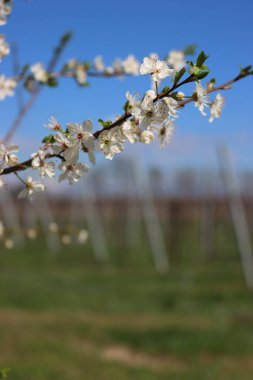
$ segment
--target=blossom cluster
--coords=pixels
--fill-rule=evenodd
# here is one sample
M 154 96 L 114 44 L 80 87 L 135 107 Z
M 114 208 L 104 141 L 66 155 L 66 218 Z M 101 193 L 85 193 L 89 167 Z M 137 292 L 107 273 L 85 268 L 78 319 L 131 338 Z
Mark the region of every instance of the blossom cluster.
M 50 134 L 44 138 L 43 143 L 36 153 L 31 154 L 29 166 L 43 178 L 47 177 L 52 178 L 58 176 L 58 182 L 66 181 L 72 185 L 78 182 L 84 174 L 88 172 L 89 168 L 87 161 L 92 164 L 96 163 L 95 153 L 99 151 L 103 153 L 106 159 L 112 159 L 117 154 L 123 151 L 126 142 L 133 144 L 139 142 L 145 144 L 149 144 L 157 138 L 162 148 L 170 143 L 175 127 L 175 121 L 179 115 L 178 111 L 186 95 L 182 92 L 174 92 L 166 87 L 159 94 L 158 87 L 165 78 L 171 77 L 174 84 L 172 89 L 178 87 L 179 76 L 183 76 L 186 64 L 181 55 L 174 53 L 177 59 L 175 63 L 160 60 L 155 56 L 145 57 L 139 68 L 140 74 L 149 74 L 157 86 L 157 91 L 148 90 L 142 98 L 127 91 L 126 102 L 124 106 L 125 114 L 112 121 L 98 120 L 103 128 L 94 133 L 92 121 L 86 120 L 82 123 L 68 123 L 64 129 L 55 117 L 51 117 L 45 127 L 50 130 Z M 196 87 L 191 95 L 192 99 L 202 115 L 206 115 L 205 109 L 210 109 L 210 122 L 220 116 L 224 101 L 219 92 L 213 102 L 209 101 L 208 92 L 213 84 L 209 83 L 209 87 L 204 88 L 197 76 L 190 74 L 188 81 L 196 81 Z M 18 158 L 16 154 L 18 150 L 17 145 L 8 145 L 1 143 L 0 148 L 0 175 L 6 168 L 18 165 Z M 29 175 L 26 181 L 22 180 L 25 185 L 18 197 L 28 197 L 32 199 L 36 193 L 45 190 L 45 185 L 35 180 Z M 39 80 L 43 80 L 43 76 L 40 72 Z M 39 67 L 37 73 L 34 67 L 34 75 L 38 75 Z M 54 163 L 56 159 L 60 160 L 59 164 Z M 174 66 L 181 71 L 176 71 Z

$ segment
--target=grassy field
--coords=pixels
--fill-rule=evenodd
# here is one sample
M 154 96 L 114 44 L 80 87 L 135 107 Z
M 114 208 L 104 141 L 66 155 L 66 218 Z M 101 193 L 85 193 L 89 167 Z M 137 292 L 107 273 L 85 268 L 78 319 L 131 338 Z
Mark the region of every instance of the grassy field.
M 120 251 L 114 265 L 100 266 L 95 263 L 89 246 L 64 248 L 60 253 L 49 253 L 43 243 L 31 242 L 23 248 L 0 253 L 0 367 L 12 368 L 8 378 L 15 380 L 143 380 L 203 380 L 253 380 L 253 295 L 245 288 L 239 260 L 233 243 L 227 244 L 223 254 L 209 261 L 198 254 L 193 255 L 194 246 L 189 250 L 187 239 L 182 242 L 179 250 L 184 260 L 174 260 L 170 273 L 162 276 L 155 273 L 148 257 L 149 253 L 143 248 L 141 255 L 133 251 L 129 257 Z

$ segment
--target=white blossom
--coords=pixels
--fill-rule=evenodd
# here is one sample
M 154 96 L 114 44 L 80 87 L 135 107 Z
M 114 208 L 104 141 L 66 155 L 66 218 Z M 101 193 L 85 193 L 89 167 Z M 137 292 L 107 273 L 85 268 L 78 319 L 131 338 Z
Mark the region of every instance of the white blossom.
M 134 75 L 138 75 L 140 70 L 140 64 L 139 62 L 134 55 L 129 55 L 122 63 L 123 68 L 125 73 L 128 74 Z
M 18 158 L 16 154 L 13 154 L 17 152 L 18 152 L 19 148 L 17 145 L 6 145 L 3 143 L 1 143 L 0 146 L 0 173 L 2 172 L 5 167 L 10 166 L 16 165 L 18 161 Z
M 168 108 L 168 113 L 170 117 L 177 118 L 178 116 L 177 114 L 178 104 L 176 100 L 170 97 L 165 97 L 163 100 L 164 104 L 165 102 Z
M 151 58 L 145 57 L 140 67 L 140 73 L 143 74 L 151 74 L 153 81 L 158 82 L 159 82 L 166 77 L 167 77 L 173 74 L 173 70 L 169 68 L 166 62 L 164 61 L 157 60 L 156 58 Z
M 144 143 L 145 144 L 149 144 L 153 141 L 155 137 L 153 133 L 150 131 L 146 130 L 142 132 L 141 131 L 140 138 L 140 142 Z
M 163 148 L 169 144 L 171 140 L 171 138 L 174 132 L 174 120 L 171 119 L 164 123 L 164 124 L 159 130 L 158 135 L 158 139 L 160 143 L 161 148 Z
M 209 122 L 213 122 L 214 118 L 219 118 L 221 114 L 222 110 L 224 106 L 224 99 L 219 92 L 216 96 L 215 100 L 212 102 L 210 110 L 210 115 Z
M 75 162 L 72 163 L 63 161 L 58 167 L 63 172 L 59 177 L 59 182 L 63 181 L 64 180 L 68 180 L 71 185 L 75 184 L 76 183 L 81 179 L 82 175 L 88 171 L 89 167 L 86 165 L 80 162 L 77 163 Z
M 119 132 L 112 129 L 113 130 L 105 130 L 99 134 L 97 145 L 99 150 L 100 150 L 104 153 L 105 157 L 106 158 L 111 160 L 114 156 L 114 155 L 119 153 L 124 149 L 122 135 L 120 136 Z
M 185 55 L 183 51 L 177 50 L 172 50 L 169 54 L 167 60 L 168 64 L 177 72 L 181 70 L 182 68 L 186 66 Z
M 59 155 L 60 153 L 64 157 L 67 162 L 76 162 L 79 156 L 79 146 L 76 145 L 72 146 L 70 140 L 63 134 L 59 132 L 57 132 L 54 137 L 56 142 L 52 145 L 52 150 L 53 154 Z
M 53 131 L 57 131 L 61 130 L 61 126 L 60 124 L 55 117 L 51 116 L 46 124 L 44 124 L 45 127 L 51 129 Z
M 94 137 L 92 133 L 93 123 L 89 120 L 85 120 L 82 124 L 74 123 L 70 123 L 67 125 L 69 133 L 69 139 L 72 148 L 80 150 L 81 149 L 88 153 L 89 159 L 94 165 L 95 163 L 95 157 L 93 152 L 94 150 Z
M 145 97 L 144 97 L 143 101 L 140 106 L 135 107 L 130 111 L 133 116 L 139 121 L 139 127 L 143 130 L 150 128 L 155 124 L 161 125 L 167 118 L 169 109 L 166 103 L 164 102 L 153 103 L 152 98 L 153 98 L 152 94 L 153 92 L 151 89 Z
M 6 56 L 10 53 L 10 49 L 9 45 L 5 40 L 5 36 L 0 34 L 0 61 Z
M 140 99 L 138 98 L 140 98 L 139 94 L 132 95 L 129 91 L 127 91 L 126 96 L 128 103 L 128 104 L 130 107 L 134 107 L 140 104 Z
M 87 82 L 87 72 L 82 64 L 78 64 L 75 70 L 75 74 L 77 82 L 81 85 L 85 85 Z
M 206 114 L 204 110 L 205 107 L 209 108 L 210 102 L 208 98 L 206 89 L 202 87 L 201 83 L 200 82 L 196 82 L 196 90 L 194 94 L 194 95 L 196 98 L 195 103 L 195 107 L 197 107 L 203 116 L 206 116 Z
M 48 74 L 45 69 L 42 63 L 39 62 L 31 66 L 31 71 L 35 79 L 36 80 L 40 82 L 44 83 L 48 81 Z
M 128 120 L 122 124 L 121 127 L 121 132 L 126 139 L 132 144 L 133 144 L 139 141 L 139 137 L 141 132 L 140 128 L 134 124 L 135 123 L 130 120 Z
M 0 75 L 0 100 L 4 100 L 7 96 L 11 96 L 15 93 L 14 92 L 15 87 L 16 89 L 17 83 L 14 79 L 10 78 L 6 78 L 4 75 Z
M 45 186 L 42 184 L 36 181 L 35 182 L 31 176 L 28 176 L 26 181 L 25 184 L 25 188 L 18 194 L 18 198 L 24 198 L 28 197 L 29 199 L 33 200 L 36 193 L 40 192 L 45 190 Z
M 32 155 L 33 159 L 31 164 L 33 169 L 37 169 L 41 177 L 47 177 L 52 178 L 56 175 L 55 174 L 54 170 L 55 166 L 54 162 L 50 162 L 46 160 L 46 153 L 45 151 L 40 149 L 39 152 Z
M 93 123 L 89 120 L 85 120 L 82 124 L 76 123 L 68 123 L 67 126 L 69 133 L 69 139 L 72 145 L 78 145 L 80 148 L 83 144 L 87 149 L 93 149 L 94 143 L 93 144 L 94 137 L 92 133 Z
M 103 59 L 104 58 L 100 55 L 96 57 L 95 56 L 94 63 L 94 67 L 96 70 L 101 72 L 105 70 L 105 65 Z
M 67 68 L 70 70 L 74 70 L 78 64 L 78 61 L 75 59 L 71 59 L 69 60 L 68 60 L 67 64 Z

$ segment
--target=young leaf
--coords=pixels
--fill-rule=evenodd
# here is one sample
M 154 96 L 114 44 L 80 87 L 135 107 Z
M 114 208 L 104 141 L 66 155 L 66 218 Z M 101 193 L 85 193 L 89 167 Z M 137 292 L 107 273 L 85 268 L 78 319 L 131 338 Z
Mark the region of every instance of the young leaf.
M 185 66 L 184 68 L 183 68 L 178 72 L 176 73 L 174 83 L 176 84 L 180 81 L 181 77 L 185 74 L 186 70 Z
M 205 61 L 206 61 L 209 56 L 205 54 L 203 50 L 202 50 L 199 55 L 197 59 L 196 65 L 199 67 L 201 67 Z
M 105 128 L 109 127 L 112 123 L 112 121 L 111 120 L 105 121 L 102 119 L 98 119 L 98 122 Z

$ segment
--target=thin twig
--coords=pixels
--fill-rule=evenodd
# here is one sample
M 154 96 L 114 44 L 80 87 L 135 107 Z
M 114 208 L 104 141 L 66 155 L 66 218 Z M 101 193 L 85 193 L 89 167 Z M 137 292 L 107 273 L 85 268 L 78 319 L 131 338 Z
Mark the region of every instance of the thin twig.
M 7 143 L 9 142 L 21 124 L 24 118 L 27 113 L 32 107 L 39 95 L 43 88 L 43 86 L 41 85 L 37 85 L 35 89 L 31 95 L 29 99 L 20 109 L 16 117 L 5 136 L 3 139 L 4 142 Z M 50 73 L 53 71 L 59 60 L 70 38 L 64 39 L 64 35 L 60 41 L 58 45 L 55 49 L 53 53 L 53 55 L 48 65 L 47 72 Z

